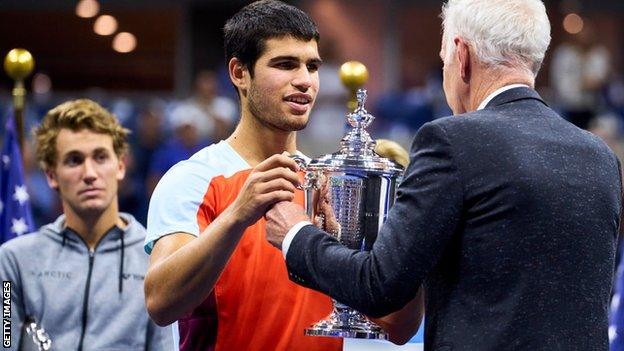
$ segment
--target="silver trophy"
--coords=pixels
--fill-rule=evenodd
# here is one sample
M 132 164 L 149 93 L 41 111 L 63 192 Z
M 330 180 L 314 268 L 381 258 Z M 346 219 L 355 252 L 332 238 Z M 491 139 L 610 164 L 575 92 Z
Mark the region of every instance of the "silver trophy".
M 306 211 L 315 224 L 336 238 L 344 245 L 351 249 L 360 250 L 370 250 L 395 198 L 395 191 L 404 169 L 399 165 L 374 153 L 375 142 L 365 129 L 375 119 L 364 107 L 367 95 L 365 90 L 360 89 L 357 93 L 357 108 L 346 116 L 351 128 L 340 142 L 341 147 L 338 152 L 313 159 L 306 165 L 304 159 L 294 157 L 305 172 L 304 190 Z M 306 335 L 370 339 L 387 339 L 387 334 L 377 325 L 355 310 L 333 299 L 334 308 L 329 317 L 304 330 Z

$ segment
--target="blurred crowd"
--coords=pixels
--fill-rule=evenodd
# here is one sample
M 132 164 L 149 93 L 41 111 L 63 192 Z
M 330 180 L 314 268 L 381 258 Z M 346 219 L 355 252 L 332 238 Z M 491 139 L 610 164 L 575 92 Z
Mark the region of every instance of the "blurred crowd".
M 131 132 L 131 151 L 127 159 L 128 173 L 119 191 L 121 210 L 132 214 L 145 225 L 149 198 L 160 177 L 171 167 L 181 160 L 186 159 L 201 148 L 226 137 L 234 128 L 238 120 L 238 101 L 233 89 L 216 71 L 201 71 L 196 76 L 192 95 L 184 99 L 135 93 L 123 96 L 98 90 L 69 94 L 52 93 L 31 95 L 26 109 L 26 127 L 27 131 L 37 124 L 50 108 L 65 100 L 83 97 L 95 100 L 114 113 Z M 597 44 L 596 33 L 588 25 L 582 32 L 551 50 L 545 85 L 538 85 L 537 89 L 549 104 L 570 122 L 603 138 L 619 157 L 623 159 L 624 113 L 624 76 L 614 68 L 612 55 L 604 46 Z M 398 90 L 383 92 L 365 107 L 377 117 L 370 129 L 373 137 L 395 140 L 408 149 L 414 134 L 425 122 L 452 114 L 444 97 L 441 67 L 433 67 L 423 80 L 406 80 Z M 320 70 L 321 88 L 308 127 L 300 133 L 298 143 L 305 154 L 313 156 L 336 151 L 345 129 L 346 102 L 349 95 L 338 79 L 339 63 L 329 54 Z M 37 226 L 50 222 L 61 213 L 60 202 L 47 185 L 46 179 L 34 160 L 31 143 L 27 143 L 24 152 L 26 179 Z M 8 92 L 0 95 L 0 105 L 5 118 L 11 111 L 11 101 Z
M 131 149 L 126 160 L 128 173 L 119 188 L 119 201 L 121 210 L 132 214 L 145 225 L 149 198 L 160 177 L 170 168 L 178 162 L 187 158 L 205 146 L 225 138 L 234 128 L 238 119 L 238 108 L 237 101 L 219 91 L 230 87 L 220 88 L 218 75 L 211 71 L 202 71 L 196 76 L 193 95 L 185 99 L 138 95 L 130 97 L 111 96 L 101 91 L 88 91 L 81 95 L 65 95 L 35 96 L 28 102 L 25 116 L 26 124 L 26 137 L 31 138 L 29 131 L 40 121 L 48 110 L 63 101 L 76 98 L 87 97 L 99 102 L 116 115 L 125 127 L 131 130 L 130 143 Z M 49 187 L 45 176 L 36 163 L 34 156 L 32 142 L 25 142 L 24 161 L 26 182 L 30 195 L 33 213 L 37 226 L 53 221 L 62 211 L 59 199 Z M 11 111 L 10 98 L 3 96 L 2 107 L 6 117 Z

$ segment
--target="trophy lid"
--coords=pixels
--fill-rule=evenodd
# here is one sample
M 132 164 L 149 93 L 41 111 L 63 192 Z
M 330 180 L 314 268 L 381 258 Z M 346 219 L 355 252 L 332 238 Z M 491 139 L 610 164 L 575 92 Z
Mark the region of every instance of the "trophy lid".
M 353 112 L 347 114 L 346 118 L 351 127 L 347 134 L 342 139 L 340 143 L 340 150 L 331 154 L 327 154 L 313 160 L 308 164 L 307 169 L 314 170 L 343 171 L 368 173 L 391 176 L 395 176 L 400 175 L 403 171 L 403 167 L 396 163 L 386 158 L 377 155 L 374 151 L 376 142 L 372 139 L 366 129 L 372 122 L 374 118 L 373 114 L 368 113 L 364 106 L 367 98 L 367 92 L 363 89 L 359 89 L 357 93 L 357 106 Z

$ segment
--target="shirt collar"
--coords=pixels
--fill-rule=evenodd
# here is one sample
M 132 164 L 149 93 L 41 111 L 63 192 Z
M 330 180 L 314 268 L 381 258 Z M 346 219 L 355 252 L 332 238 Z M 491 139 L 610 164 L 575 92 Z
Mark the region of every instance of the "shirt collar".
M 496 90 L 486 97 L 481 103 L 478 107 L 477 110 L 481 110 L 485 108 L 489 103 L 489 102 L 497 96 L 506 91 L 515 88 L 521 87 L 525 87 L 529 88 L 529 86 L 525 84 L 512 84 L 500 88 Z

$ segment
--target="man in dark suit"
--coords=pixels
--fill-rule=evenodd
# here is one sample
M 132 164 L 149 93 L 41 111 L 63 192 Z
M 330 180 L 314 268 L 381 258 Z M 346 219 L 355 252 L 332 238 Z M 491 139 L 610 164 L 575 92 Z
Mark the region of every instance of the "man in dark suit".
M 291 280 L 320 291 L 371 316 L 383 316 L 404 306 L 423 287 L 426 299 L 425 350 L 607 350 L 607 309 L 613 272 L 615 241 L 619 224 L 622 188 L 618 160 L 601 140 L 561 119 L 534 91 L 534 81 L 550 41 L 550 25 L 541 0 L 450 0 L 443 8 L 444 31 L 441 54 L 444 65 L 444 91 L 455 116 L 425 124 L 416 135 L 411 151 L 411 160 L 394 205 L 370 253 L 349 250 L 311 224 L 300 207 L 283 201 L 266 214 L 268 240 L 284 252 Z

